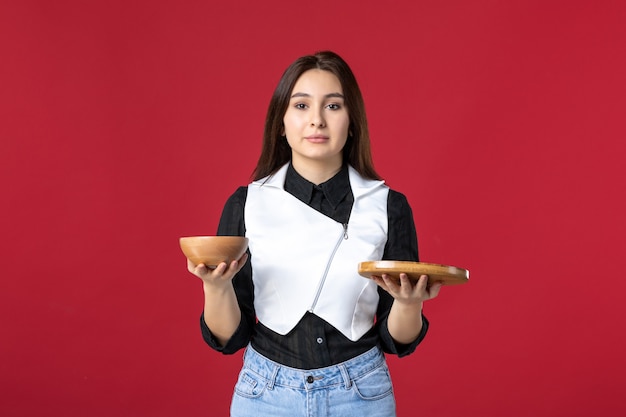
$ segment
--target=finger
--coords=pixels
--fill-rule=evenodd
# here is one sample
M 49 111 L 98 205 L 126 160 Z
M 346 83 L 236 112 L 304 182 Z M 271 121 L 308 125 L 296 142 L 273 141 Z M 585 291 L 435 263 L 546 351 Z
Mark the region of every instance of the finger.
M 402 272 L 399 276 L 400 280 L 400 288 L 401 292 L 403 292 L 407 294 L 410 294 L 413 290 L 414 289 L 412 284 L 407 274 Z
M 228 267 L 228 264 L 225 262 L 221 262 L 214 268 L 213 272 L 217 273 L 220 275 L 224 273 Z M 234 261 L 232 262 L 237 262 L 235 261 Z
M 371 278 L 375 283 L 386 291 L 389 292 L 389 290 L 386 284 L 381 276 L 372 276 Z
M 416 286 L 415 290 L 418 291 L 425 291 L 428 285 L 428 275 L 421 275 L 418 280 Z
M 238 262 L 238 266 L 237 273 L 242 268 L 247 261 L 248 259 L 248 254 L 246 253 L 244 253 L 241 258 L 236 262 Z
M 397 282 L 388 274 L 384 274 L 383 273 L 382 278 L 388 289 L 388 291 L 398 292 L 401 288 L 401 282 Z
M 244 265 L 248 258 L 248 254 L 244 253 L 238 260 L 233 260 L 227 267 L 224 271 L 225 272 L 231 272 L 234 274 L 233 275 L 240 271 L 241 269 Z
M 230 268 L 237 267 L 239 264 L 239 259 L 235 259 L 231 261 L 229 265 L 228 263 L 228 268 L 226 269 L 232 269 Z
M 195 275 L 199 277 L 202 277 L 209 273 L 209 269 L 206 265 L 202 264 L 197 264 L 192 272 Z
M 194 273 L 196 266 L 191 260 L 187 258 L 187 268 L 189 272 Z
M 233 274 L 233 275 L 239 271 L 241 265 L 240 264 L 238 260 L 232 260 L 230 264 L 227 269 L 227 272 L 232 272 Z
M 439 282 L 432 285 L 429 290 L 429 296 L 431 299 L 437 297 L 443 285 L 443 284 Z

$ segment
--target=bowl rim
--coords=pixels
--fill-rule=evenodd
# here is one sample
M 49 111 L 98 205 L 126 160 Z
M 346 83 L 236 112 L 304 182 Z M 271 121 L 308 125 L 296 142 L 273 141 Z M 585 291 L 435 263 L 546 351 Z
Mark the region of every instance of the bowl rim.
M 211 235 L 199 235 L 197 236 L 184 236 L 179 238 L 179 240 L 209 240 L 214 238 L 225 239 L 232 240 L 230 239 L 241 240 L 248 240 L 248 237 L 242 236 L 233 236 Z

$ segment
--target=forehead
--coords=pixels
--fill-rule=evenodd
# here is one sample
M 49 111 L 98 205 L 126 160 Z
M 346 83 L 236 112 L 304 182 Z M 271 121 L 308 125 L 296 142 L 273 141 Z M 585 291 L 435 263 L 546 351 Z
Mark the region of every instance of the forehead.
M 331 72 L 325 70 L 315 69 L 304 71 L 297 80 L 293 88 L 292 93 L 304 93 L 312 95 L 321 94 L 323 95 L 331 93 L 343 93 L 341 83 L 337 77 Z

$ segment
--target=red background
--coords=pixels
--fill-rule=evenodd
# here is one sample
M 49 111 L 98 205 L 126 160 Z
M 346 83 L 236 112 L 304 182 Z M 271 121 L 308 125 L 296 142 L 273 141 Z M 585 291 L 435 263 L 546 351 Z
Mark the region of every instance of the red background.
M 390 358 L 400 416 L 620 416 L 625 414 L 624 272 L 621 262 L 625 244 L 624 171 L 626 90 L 626 7 L 622 1 L 462 1 L 334 2 L 89 1 L 14 1 L 0 5 L 0 164 L 2 256 L 1 278 L 0 409 L 1 416 L 187 416 L 226 415 L 241 356 L 224 357 L 205 347 L 197 326 L 203 299 L 199 280 L 188 274 L 176 240 L 181 235 L 214 233 L 223 203 L 238 185 L 247 184 L 258 155 L 266 105 L 282 71 L 296 56 L 331 48 L 345 57 L 357 75 L 366 100 L 376 165 L 390 186 L 405 193 L 413 206 L 423 261 L 454 264 L 472 270 L 469 285 L 447 288 L 425 307 L 433 326 L 425 343 L 408 359 Z

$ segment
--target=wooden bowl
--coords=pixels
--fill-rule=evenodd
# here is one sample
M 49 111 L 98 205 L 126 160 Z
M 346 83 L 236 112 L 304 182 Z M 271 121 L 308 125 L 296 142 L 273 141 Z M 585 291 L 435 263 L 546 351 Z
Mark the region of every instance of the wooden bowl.
M 191 237 L 181 237 L 179 241 L 182 251 L 189 260 L 196 265 L 203 264 L 208 267 L 215 267 L 222 262 L 229 263 L 242 257 L 248 246 L 248 238 L 237 236 L 193 236 Z

